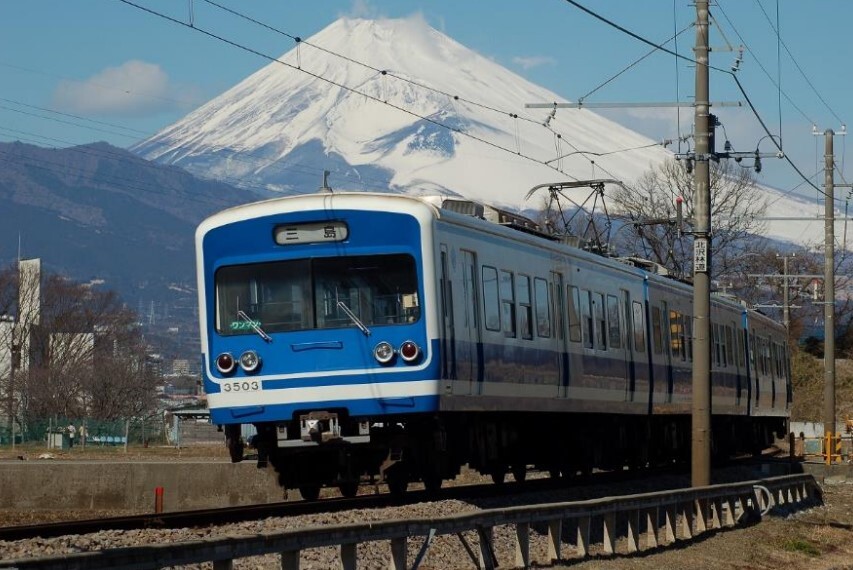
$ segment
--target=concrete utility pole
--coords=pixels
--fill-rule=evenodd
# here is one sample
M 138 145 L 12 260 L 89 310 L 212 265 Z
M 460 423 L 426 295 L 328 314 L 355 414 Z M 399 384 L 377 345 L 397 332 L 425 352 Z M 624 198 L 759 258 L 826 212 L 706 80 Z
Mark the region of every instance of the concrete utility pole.
M 694 137 L 695 144 L 694 235 L 694 250 L 693 267 L 694 271 L 693 322 L 694 342 L 693 365 L 692 436 L 691 473 L 692 486 L 697 487 L 710 485 L 711 434 L 711 394 L 710 371 L 711 367 L 710 318 L 710 272 L 712 260 L 711 241 L 711 207 L 709 162 L 711 149 L 709 143 L 709 37 L 709 0 L 696 0 L 697 11 L 695 57 L 696 63 Z
M 828 128 L 825 133 L 825 247 L 824 290 L 824 318 L 825 322 L 824 331 L 824 357 L 825 375 L 824 398 L 824 440 L 830 448 L 835 436 L 835 407 L 836 403 L 835 388 L 835 354 L 834 321 L 835 294 L 834 255 L 834 152 L 833 142 L 834 131 Z M 825 449 L 827 456 L 827 462 L 831 462 L 832 449 Z

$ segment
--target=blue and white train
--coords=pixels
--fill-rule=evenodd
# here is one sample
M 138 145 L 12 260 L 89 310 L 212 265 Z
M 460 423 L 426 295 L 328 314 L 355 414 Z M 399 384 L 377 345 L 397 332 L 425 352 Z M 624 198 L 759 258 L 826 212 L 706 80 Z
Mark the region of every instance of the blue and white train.
M 541 233 L 530 220 L 472 202 L 383 194 L 323 192 L 244 205 L 216 214 L 199 225 L 196 238 L 204 383 L 213 421 L 224 426 L 233 461 L 242 459 L 241 424 L 254 424 L 260 461 L 274 464 L 282 486 L 299 488 L 305 498 L 315 498 L 321 487 L 337 485 L 345 496 L 354 494 L 361 478 L 382 476 L 398 494 L 413 480 L 435 489 L 467 465 L 501 482 L 508 472 L 520 481 L 531 466 L 565 477 L 592 469 L 657 464 L 686 458 L 690 448 L 692 329 L 692 289 L 644 261 L 603 257 Z M 784 327 L 734 300 L 718 296 L 712 303 L 712 441 L 715 455 L 757 451 L 786 431 L 791 399 L 789 358 Z

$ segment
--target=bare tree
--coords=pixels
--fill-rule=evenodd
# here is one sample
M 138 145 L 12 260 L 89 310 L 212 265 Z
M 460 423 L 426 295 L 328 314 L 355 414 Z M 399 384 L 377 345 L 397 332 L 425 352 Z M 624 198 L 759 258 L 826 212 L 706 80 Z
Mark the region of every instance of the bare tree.
M 13 267 L 0 272 L 0 310 L 14 316 L 16 339 L 0 339 L 0 347 L 14 345 L 19 348 L 20 358 L 11 374 L 6 374 L 3 394 L 14 394 L 14 417 L 23 426 L 28 418 L 67 417 L 84 417 L 106 419 L 135 417 L 155 407 L 157 379 L 145 365 L 146 347 L 134 313 L 123 306 L 114 292 L 95 289 L 53 274 L 29 283 Z M 14 303 L 9 299 L 23 299 Z
M 676 201 L 680 198 L 683 202 L 683 217 L 688 224 L 694 215 L 694 178 L 675 160 L 664 163 L 647 172 L 632 186 L 614 190 L 611 199 L 626 225 L 617 232 L 617 250 L 649 259 L 663 265 L 678 276 L 688 275 L 691 269 L 692 257 L 692 240 L 679 236 L 675 224 L 665 222 L 676 218 Z M 756 186 L 751 170 L 742 168 L 726 160 L 711 163 L 711 192 L 712 246 L 714 254 L 712 269 L 714 278 L 731 270 L 731 266 L 740 259 L 739 254 L 765 228 L 761 219 L 767 210 L 767 200 Z

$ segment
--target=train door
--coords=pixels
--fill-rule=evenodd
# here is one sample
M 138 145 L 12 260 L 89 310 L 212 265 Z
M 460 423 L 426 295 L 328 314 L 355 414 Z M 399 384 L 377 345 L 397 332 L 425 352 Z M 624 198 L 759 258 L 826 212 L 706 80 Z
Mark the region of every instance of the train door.
M 482 353 L 481 334 L 479 320 L 479 302 L 476 254 L 470 251 L 461 250 L 462 274 L 462 297 L 461 301 L 462 311 L 459 324 L 460 330 L 459 340 L 456 351 L 457 357 L 457 372 L 460 383 L 455 383 L 454 393 L 465 394 L 476 394 L 477 390 L 476 384 L 481 377 L 482 369 Z
M 457 379 L 456 364 L 455 331 L 453 313 L 453 293 L 448 264 L 448 252 L 446 243 L 440 245 L 440 264 L 441 320 L 441 378 L 452 380 Z
M 556 363 L 558 372 L 557 395 L 565 395 L 569 381 L 568 342 L 566 331 L 566 312 L 563 281 L 563 275 L 558 272 L 551 272 L 551 287 L 554 319 L 553 317 L 555 341 L 557 346 Z

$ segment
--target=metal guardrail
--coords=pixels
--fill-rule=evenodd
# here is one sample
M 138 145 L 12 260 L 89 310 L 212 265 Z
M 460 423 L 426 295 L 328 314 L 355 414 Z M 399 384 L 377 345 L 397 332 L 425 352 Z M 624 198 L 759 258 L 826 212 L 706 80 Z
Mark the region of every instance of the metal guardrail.
M 516 531 L 515 568 L 527 568 L 531 566 L 530 545 L 530 525 L 544 525 L 548 530 L 548 555 L 553 563 L 562 559 L 561 545 L 565 551 L 562 533 L 564 521 L 573 520 L 577 528 L 576 551 L 582 558 L 590 554 L 592 522 L 600 523 L 601 551 L 605 554 L 617 554 L 616 539 L 626 539 L 624 552 L 631 553 L 691 539 L 706 531 L 735 526 L 746 519 L 755 520 L 774 506 L 807 504 L 821 499 L 821 492 L 812 475 L 798 474 L 737 483 L 572 502 L 501 508 L 439 518 L 388 521 L 307 528 L 300 530 L 210 539 L 197 541 L 69 554 L 47 558 L 0 561 L 0 568 L 38 569 L 42 570 L 151 569 L 213 561 L 214 570 L 231 570 L 234 559 L 267 554 L 279 554 L 283 570 L 298 570 L 301 550 L 338 545 L 342 569 L 348 570 L 357 568 L 357 546 L 363 542 L 390 541 L 388 567 L 397 570 L 406 568 L 409 537 L 426 537 L 413 565 L 417 569 L 435 535 L 457 534 L 470 557 L 472 565 L 479 568 L 496 568 L 497 562 L 492 543 L 492 533 L 495 526 L 515 525 Z M 475 530 L 479 539 L 477 554 L 461 533 Z M 617 517 L 628 525 L 620 524 L 617 537 Z M 646 535 L 641 549 L 641 527 Z

